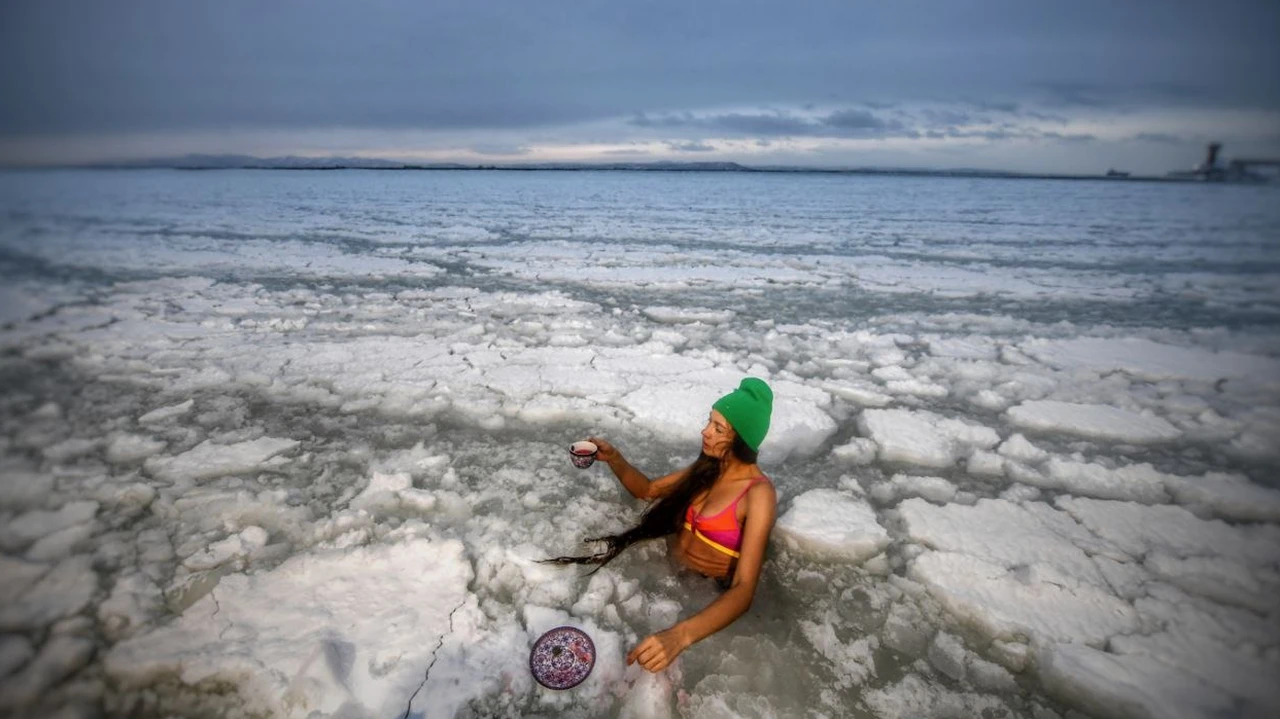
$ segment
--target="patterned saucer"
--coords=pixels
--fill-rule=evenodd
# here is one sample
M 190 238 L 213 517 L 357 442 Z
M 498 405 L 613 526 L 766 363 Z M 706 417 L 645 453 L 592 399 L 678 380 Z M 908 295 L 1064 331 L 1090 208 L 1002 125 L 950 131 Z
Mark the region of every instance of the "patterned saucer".
M 583 682 L 593 669 L 595 661 L 595 647 L 589 636 L 581 630 L 571 626 L 561 626 L 548 631 L 535 641 L 530 656 L 530 669 L 536 681 L 549 688 L 558 690 L 569 689 Z

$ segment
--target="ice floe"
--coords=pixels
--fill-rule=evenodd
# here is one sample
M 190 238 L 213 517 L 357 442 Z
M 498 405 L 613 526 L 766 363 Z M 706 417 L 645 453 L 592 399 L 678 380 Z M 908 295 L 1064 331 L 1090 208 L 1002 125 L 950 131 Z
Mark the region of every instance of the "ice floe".
M 999 442 L 999 435 L 991 428 L 957 419 L 947 418 L 922 410 L 888 409 L 868 409 L 859 416 L 859 429 L 878 445 L 878 459 L 889 464 L 899 463 L 932 468 L 950 467 L 976 449 L 990 449 Z
M 250 710 L 306 717 L 313 712 L 389 716 L 403 713 L 416 688 L 422 684 L 441 639 L 450 633 L 451 614 L 465 604 L 472 572 L 459 542 L 416 540 L 385 546 L 299 556 L 262 575 L 229 575 L 173 624 L 116 645 L 106 657 L 106 670 L 115 680 L 137 686 L 171 673 L 188 685 L 219 681 L 237 682 Z
M 296 447 L 299 442 L 289 439 L 266 437 L 248 441 L 222 445 L 208 440 L 180 455 L 169 457 L 157 457 L 145 463 L 147 471 L 159 479 L 173 482 L 179 479 L 201 480 L 259 470 L 281 464 L 271 460 Z
M 35 282 L 15 268 L 1 292 L 0 516 L 0 714 L 69 716 L 270 713 L 286 716 L 846 716 L 1144 717 L 1276 714 L 1278 661 L 1280 396 L 1275 277 L 1223 270 L 1213 257 L 1225 247 L 1261 267 L 1273 260 L 1229 226 L 1214 245 L 1160 241 L 1163 260 L 1188 272 L 1115 271 L 1152 254 L 1144 229 L 1100 245 L 1089 229 L 1097 216 L 1122 216 L 1133 203 L 1080 188 L 1011 186 L 1054 222 L 973 223 L 987 197 L 964 183 L 929 185 L 929 204 L 895 191 L 864 196 L 842 177 L 791 178 L 762 192 L 750 179 L 610 174 L 534 185 L 520 173 L 414 173 L 380 178 L 376 197 L 355 173 L 81 174 L 0 175 L 9 222 L 0 225 L 0 248 L 45 275 Z M 715 599 L 715 585 L 668 566 L 661 542 L 642 543 L 596 574 L 537 563 L 629 526 L 643 511 L 600 465 L 582 472 L 566 462 L 565 445 L 584 436 L 605 435 L 652 476 L 690 463 L 710 403 L 748 374 L 770 381 L 777 405 L 760 461 L 779 489 L 779 516 L 753 610 L 654 677 L 621 661 L 629 647 Z M 543 691 L 527 676 L 527 649 L 539 633 L 562 623 L 585 627 L 597 642 L 598 668 L 574 693 Z M 1204 188 L 1141 187 L 1184 225 L 1200 221 L 1193 205 L 1162 196 Z M 282 201 L 302 190 L 351 192 L 353 203 Z M 1275 212 L 1238 193 L 1218 198 L 1236 212 Z M 536 190 L 546 209 L 513 197 Z
M 74 616 L 87 607 L 98 589 L 98 575 L 92 570 L 90 556 L 78 555 L 63 560 L 52 566 L 38 565 L 28 569 L 6 561 L 6 578 L 12 577 L 11 571 L 19 577 L 19 591 L 15 592 L 0 610 L 0 631 L 40 630 L 60 619 Z
M 1120 370 L 1144 380 L 1187 379 L 1214 382 L 1226 378 L 1255 378 L 1264 381 L 1280 381 L 1280 362 L 1274 359 L 1235 351 L 1216 351 L 1212 349 L 1169 345 L 1142 338 L 1126 337 L 1116 338 L 1079 337 L 1070 339 L 1036 340 L 1027 343 L 1022 351 L 1048 364 L 1060 368 L 1083 367 L 1103 372 Z
M 777 521 L 775 530 L 781 539 L 802 550 L 821 556 L 844 558 L 855 562 L 871 558 L 880 552 L 890 541 L 890 537 L 877 521 L 875 513 L 867 503 L 835 490 L 815 489 L 794 498 L 790 507 Z
M 1182 432 L 1162 418 L 1106 405 L 1094 405 L 1048 400 L 1032 400 L 1010 408 L 1007 412 L 1011 425 L 1029 431 L 1063 433 L 1100 440 L 1135 443 L 1164 442 L 1178 438 Z

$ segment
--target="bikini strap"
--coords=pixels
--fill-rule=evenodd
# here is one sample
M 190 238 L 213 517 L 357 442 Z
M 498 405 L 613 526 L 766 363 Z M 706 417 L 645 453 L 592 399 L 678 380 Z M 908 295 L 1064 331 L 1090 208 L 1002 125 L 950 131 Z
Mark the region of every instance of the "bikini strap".
M 769 482 L 768 478 L 762 475 L 753 479 L 746 489 L 745 489 L 730 502 L 725 508 L 715 515 L 710 515 L 712 518 L 721 516 L 732 509 L 736 509 L 737 505 L 750 489 L 761 482 Z M 700 510 L 695 514 L 691 503 L 686 510 L 686 521 L 695 517 L 699 518 L 709 516 L 702 514 Z
M 762 475 L 753 479 L 746 489 L 736 497 L 734 501 L 730 503 L 729 507 L 734 507 L 753 487 L 762 482 L 769 482 L 768 478 Z

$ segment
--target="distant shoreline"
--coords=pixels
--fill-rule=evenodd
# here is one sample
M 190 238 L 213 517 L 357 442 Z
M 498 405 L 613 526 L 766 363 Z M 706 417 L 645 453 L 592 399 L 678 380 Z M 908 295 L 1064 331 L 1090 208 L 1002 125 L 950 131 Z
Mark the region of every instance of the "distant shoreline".
M 192 171 L 242 170 L 298 171 L 330 171 L 353 170 L 380 171 L 624 172 L 807 174 L 1014 179 L 1127 182 L 1205 183 L 1201 178 L 1170 175 L 1036 173 L 974 169 L 926 169 L 869 167 L 835 168 L 792 166 L 747 166 L 731 162 L 693 163 L 656 162 L 652 163 L 547 163 L 535 165 L 505 164 L 464 165 L 455 163 L 417 164 L 355 158 L 259 158 L 239 156 L 194 156 L 190 157 L 118 162 L 57 165 L 0 167 L 0 170 L 149 170 L 162 169 Z
M 735 172 L 761 174 L 830 174 L 1006 179 L 1081 180 L 1160 182 L 1199 182 L 1195 179 L 1158 176 L 1134 176 L 1082 175 L 1041 173 L 1037 174 L 974 170 L 970 171 L 855 168 L 848 169 L 828 168 L 791 168 L 745 167 L 737 169 L 685 168 L 673 167 L 625 168 L 589 166 L 571 167 L 482 166 L 451 168 L 415 167 L 393 168 L 365 168 L 336 166 L 328 169 L 414 170 L 467 171 L 587 172 L 594 171 L 621 172 L 731 173 Z M 295 168 L 276 167 L 263 169 L 317 169 L 313 168 Z

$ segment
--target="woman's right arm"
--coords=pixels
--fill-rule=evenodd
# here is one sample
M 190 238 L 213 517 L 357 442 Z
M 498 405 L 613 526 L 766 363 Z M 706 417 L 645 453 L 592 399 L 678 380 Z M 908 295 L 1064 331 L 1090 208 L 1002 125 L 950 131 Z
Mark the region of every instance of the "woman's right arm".
M 605 461 L 626 490 L 634 497 L 640 499 L 651 500 L 666 495 L 688 472 L 688 467 L 655 480 L 651 480 L 627 461 L 615 447 L 603 439 L 592 437 L 588 440 L 596 444 L 598 448 L 597 459 Z

